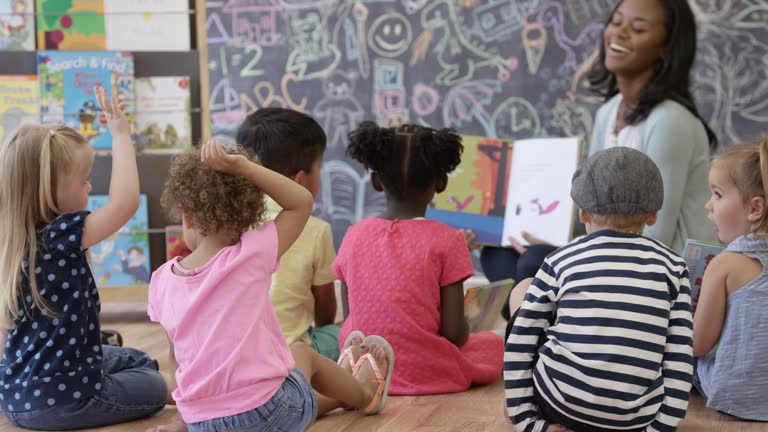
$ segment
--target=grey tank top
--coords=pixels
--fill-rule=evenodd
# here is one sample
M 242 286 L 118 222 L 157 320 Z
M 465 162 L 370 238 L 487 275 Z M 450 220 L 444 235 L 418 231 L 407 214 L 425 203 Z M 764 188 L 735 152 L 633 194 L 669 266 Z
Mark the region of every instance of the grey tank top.
M 762 421 L 768 421 L 768 237 L 749 234 L 736 239 L 724 250 L 728 252 L 741 253 L 760 262 L 763 267 L 762 273 L 756 278 L 728 296 L 725 322 L 718 344 L 707 354 L 697 359 L 697 375 L 707 399 L 707 406 L 740 418 Z

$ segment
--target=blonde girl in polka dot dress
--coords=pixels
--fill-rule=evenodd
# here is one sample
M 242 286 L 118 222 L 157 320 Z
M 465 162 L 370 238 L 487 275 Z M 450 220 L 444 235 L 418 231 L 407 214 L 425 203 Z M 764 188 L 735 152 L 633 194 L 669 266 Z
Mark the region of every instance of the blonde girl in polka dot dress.
M 96 88 L 96 97 L 107 119 L 113 138 L 113 158 L 109 202 L 92 213 L 86 211 L 94 153 L 88 141 L 67 126 L 21 126 L 0 148 L 0 336 L 5 345 L 0 370 L 0 408 L 11 423 L 25 428 L 41 430 L 69 430 L 114 424 L 152 415 L 162 409 L 169 397 L 166 383 L 157 370 L 157 363 L 141 352 L 131 349 L 100 345 L 99 304 L 97 289 L 86 256 L 87 249 L 117 232 L 137 210 L 139 203 L 139 186 L 135 156 L 123 105 L 113 98 L 110 102 L 104 89 Z

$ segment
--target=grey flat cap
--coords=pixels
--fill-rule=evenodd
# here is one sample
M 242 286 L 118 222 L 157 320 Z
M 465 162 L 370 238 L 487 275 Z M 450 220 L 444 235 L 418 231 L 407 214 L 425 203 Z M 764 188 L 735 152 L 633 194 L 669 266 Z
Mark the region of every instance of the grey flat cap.
M 612 147 L 598 152 L 588 157 L 575 173 L 572 179 L 571 197 L 578 207 L 591 213 L 606 215 L 616 214 L 633 215 L 657 212 L 663 205 L 663 180 L 656 164 L 642 152 L 626 147 Z

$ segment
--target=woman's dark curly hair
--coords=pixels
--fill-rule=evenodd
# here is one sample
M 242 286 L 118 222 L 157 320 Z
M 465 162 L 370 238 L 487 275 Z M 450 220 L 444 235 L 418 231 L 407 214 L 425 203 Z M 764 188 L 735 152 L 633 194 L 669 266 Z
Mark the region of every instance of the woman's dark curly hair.
M 239 236 L 253 226 L 262 223 L 266 210 L 263 192 L 245 178 L 222 173 L 203 165 L 199 149 L 178 156 L 173 160 L 161 199 L 161 205 L 170 218 L 177 222 L 181 222 L 182 210 L 191 218 L 203 236 L 213 233 L 224 232 Z M 258 160 L 253 154 L 240 147 L 234 150 L 226 149 L 228 153 L 242 155 L 253 161 Z
M 374 122 L 366 121 L 348 135 L 349 143 L 346 152 L 347 156 L 362 163 L 366 168 L 376 172 L 386 190 L 396 199 L 406 199 L 414 193 L 421 193 L 438 179 L 444 178 L 459 165 L 463 148 L 460 136 L 452 129 L 434 129 L 417 125 L 405 125 L 395 128 L 380 127 Z

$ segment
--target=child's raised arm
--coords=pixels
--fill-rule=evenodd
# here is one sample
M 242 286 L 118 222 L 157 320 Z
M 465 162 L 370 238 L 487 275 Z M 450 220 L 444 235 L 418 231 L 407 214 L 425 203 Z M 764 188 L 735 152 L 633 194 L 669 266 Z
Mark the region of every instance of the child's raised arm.
M 107 96 L 106 90 L 100 87 L 95 90 L 99 105 L 105 113 L 112 136 L 112 168 L 109 192 L 109 200 L 104 206 L 96 210 L 86 218 L 82 240 L 82 247 L 87 249 L 112 235 L 128 222 L 138 209 L 140 203 L 138 174 L 135 154 L 130 135 L 130 128 L 128 120 L 124 112 L 124 105 L 113 96 L 111 102 Z
M 226 153 L 220 145 L 211 139 L 204 144 L 201 153 L 202 163 L 216 170 L 233 175 L 245 177 L 277 202 L 283 209 L 275 219 L 275 223 L 278 235 L 278 256 L 282 256 L 296 240 L 301 233 L 311 213 L 313 206 L 313 198 L 311 193 L 304 187 L 282 175 L 249 160 L 241 155 L 233 155 Z

